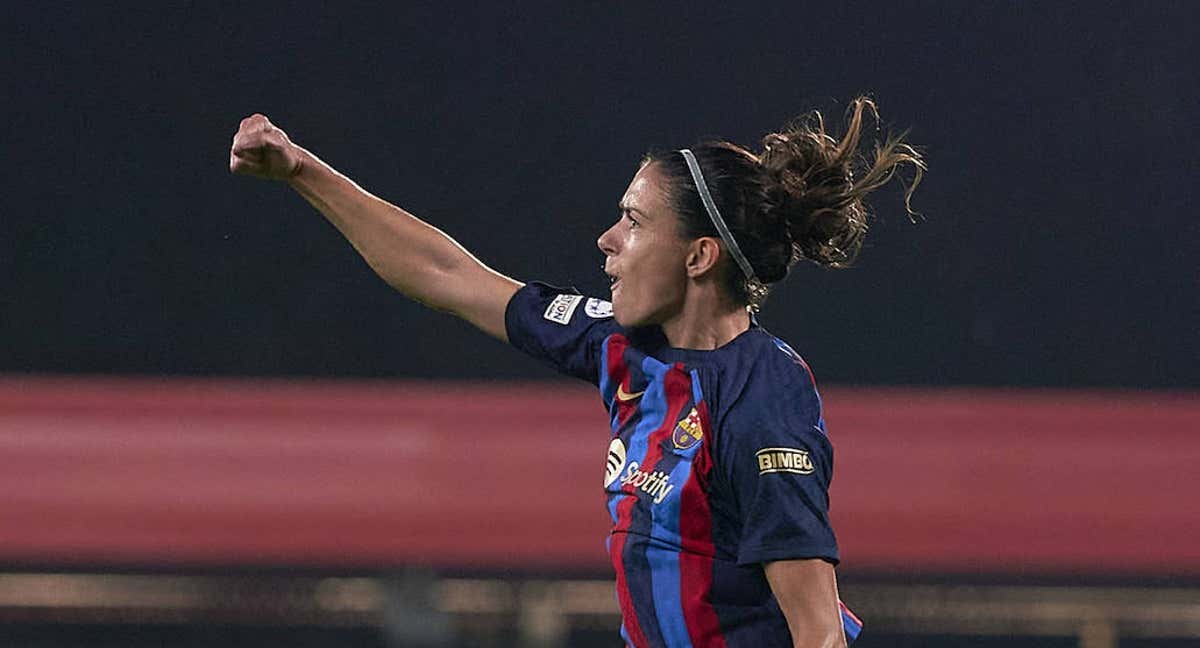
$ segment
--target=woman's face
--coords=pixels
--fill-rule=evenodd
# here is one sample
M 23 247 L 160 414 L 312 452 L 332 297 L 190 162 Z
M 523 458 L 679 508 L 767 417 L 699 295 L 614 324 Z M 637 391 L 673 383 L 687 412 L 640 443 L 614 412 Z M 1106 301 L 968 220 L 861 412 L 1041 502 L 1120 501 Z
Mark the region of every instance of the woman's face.
M 680 235 L 678 217 L 670 206 L 665 181 L 654 163 L 642 167 L 634 177 L 620 202 L 620 213 L 617 222 L 599 237 L 598 246 L 605 255 L 605 271 L 613 281 L 612 298 L 614 317 L 620 325 L 630 327 L 663 324 L 681 311 L 687 279 L 685 264 L 688 246 Z

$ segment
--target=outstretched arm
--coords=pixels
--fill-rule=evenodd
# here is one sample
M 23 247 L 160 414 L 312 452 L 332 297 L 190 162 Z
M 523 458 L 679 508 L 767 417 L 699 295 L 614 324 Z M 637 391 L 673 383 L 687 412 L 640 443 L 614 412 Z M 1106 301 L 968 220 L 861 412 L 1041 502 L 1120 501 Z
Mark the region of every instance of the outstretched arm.
M 230 168 L 231 172 L 269 179 L 285 180 L 337 227 L 378 275 L 399 292 L 430 307 L 455 314 L 502 341 L 507 341 L 504 317 L 508 301 L 522 284 L 487 267 L 446 234 L 403 210 L 369 193 L 306 150 L 291 142 L 287 135 L 262 115 L 256 114 L 242 120 L 231 149 Z

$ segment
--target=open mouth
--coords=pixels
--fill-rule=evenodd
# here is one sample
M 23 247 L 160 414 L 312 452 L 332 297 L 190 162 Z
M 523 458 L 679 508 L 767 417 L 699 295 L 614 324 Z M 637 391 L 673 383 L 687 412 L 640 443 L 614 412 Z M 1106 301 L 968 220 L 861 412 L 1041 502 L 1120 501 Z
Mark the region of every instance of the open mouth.
M 615 292 L 620 283 L 620 279 L 616 275 L 612 274 L 605 270 L 605 274 L 607 275 L 610 282 L 610 291 Z

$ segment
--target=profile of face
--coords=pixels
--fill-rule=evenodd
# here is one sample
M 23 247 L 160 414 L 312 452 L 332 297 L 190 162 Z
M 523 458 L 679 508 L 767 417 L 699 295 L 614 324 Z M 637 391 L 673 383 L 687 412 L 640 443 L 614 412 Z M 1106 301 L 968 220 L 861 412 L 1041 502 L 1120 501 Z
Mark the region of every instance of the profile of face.
M 643 165 L 635 175 L 621 200 L 618 220 L 598 238 L 597 244 L 605 256 L 604 270 L 611 280 L 613 310 L 616 321 L 626 327 L 661 325 L 682 310 L 687 284 L 686 260 L 689 242 L 683 239 L 677 215 L 671 206 L 665 179 L 655 163 Z

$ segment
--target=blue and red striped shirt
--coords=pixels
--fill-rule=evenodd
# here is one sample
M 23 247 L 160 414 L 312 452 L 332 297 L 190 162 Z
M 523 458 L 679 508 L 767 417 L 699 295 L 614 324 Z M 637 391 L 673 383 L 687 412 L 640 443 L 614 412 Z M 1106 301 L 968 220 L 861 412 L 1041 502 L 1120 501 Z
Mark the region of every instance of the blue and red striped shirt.
M 611 431 L 603 484 L 613 525 L 607 547 L 615 570 L 624 639 L 631 647 L 792 647 L 790 629 L 764 575 L 764 563 L 779 560 L 818 558 L 837 564 L 839 551 L 829 518 L 828 490 L 834 458 L 822 419 L 820 402 L 809 367 L 790 347 L 755 324 L 728 344 L 712 351 L 671 348 L 657 328 L 625 329 L 614 322 L 610 303 L 540 283 L 531 283 L 519 290 L 507 306 L 506 327 L 511 344 L 563 372 L 598 385 L 609 414 Z M 841 604 L 847 639 L 853 641 L 861 629 L 861 622 Z

